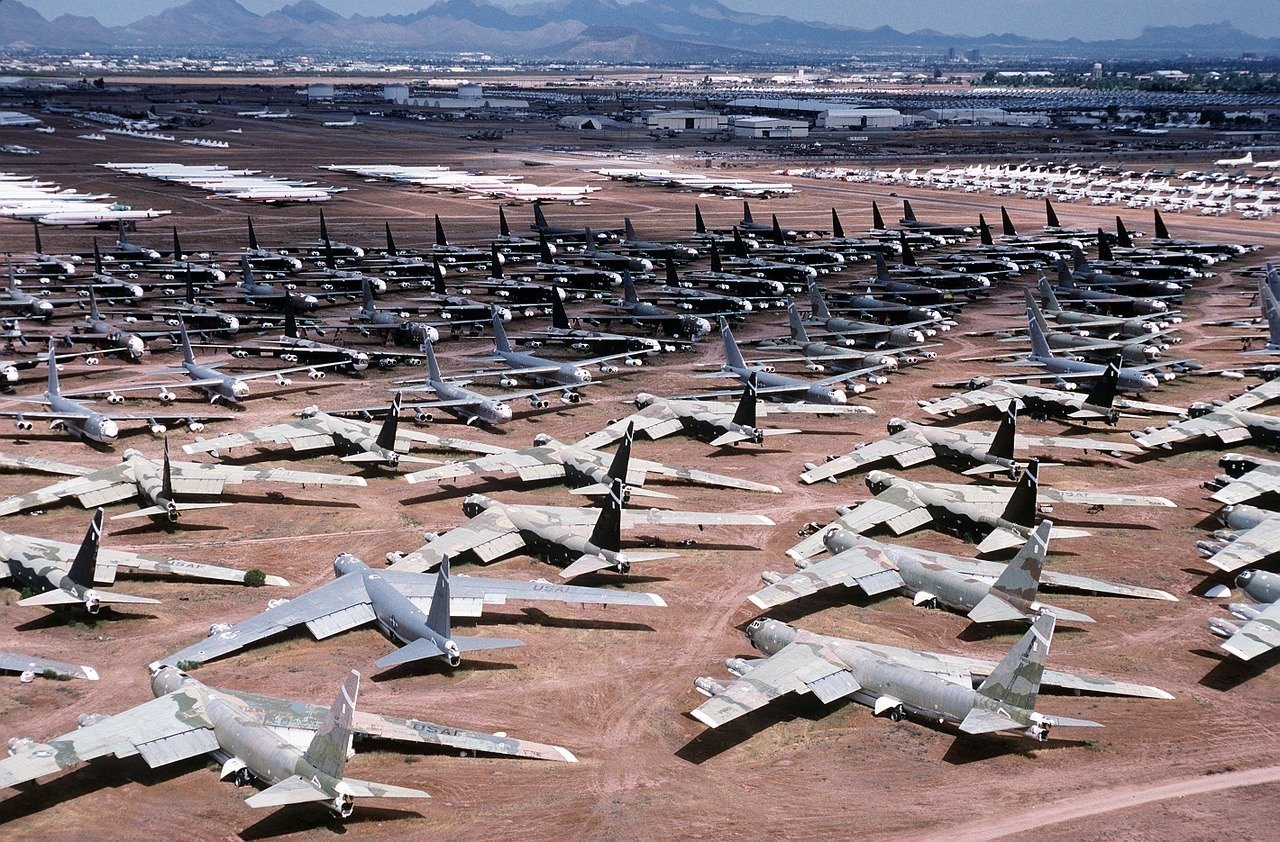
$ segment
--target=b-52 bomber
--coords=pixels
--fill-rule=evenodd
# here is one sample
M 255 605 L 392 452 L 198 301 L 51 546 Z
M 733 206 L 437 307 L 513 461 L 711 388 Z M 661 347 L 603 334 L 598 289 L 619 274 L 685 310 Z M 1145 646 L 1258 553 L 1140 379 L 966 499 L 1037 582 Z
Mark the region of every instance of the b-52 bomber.
M 1038 488 L 1039 461 L 1032 458 L 1016 487 L 969 485 L 912 481 L 879 470 L 866 473 L 866 484 L 875 496 L 854 508 L 838 507 L 838 524 L 860 534 L 883 523 L 897 536 L 935 521 L 944 526 L 953 525 L 963 534 L 982 539 L 977 547 L 981 555 L 1022 546 L 1034 527 L 1038 497 L 1054 502 L 1096 506 L 1141 506 L 1174 507 L 1174 503 L 1162 497 Z M 820 532 L 804 539 L 787 552 L 794 558 L 806 558 L 822 550 L 822 538 Z M 1081 529 L 1057 527 L 1052 536 L 1059 539 L 1086 537 L 1091 533 Z
M 414 720 L 356 711 L 360 674 L 353 669 L 330 707 L 209 687 L 174 666 L 155 664 L 150 666 L 153 700 L 110 716 L 82 715 L 75 730 L 43 743 L 26 737 L 10 740 L 10 756 L 0 760 L 0 786 L 12 787 L 110 754 L 120 758 L 139 755 L 153 768 L 211 753 L 221 764 L 220 778 L 232 778 L 238 787 L 259 781 L 269 786 L 245 800 L 254 809 L 318 801 L 341 819 L 352 816 L 355 798 L 422 798 L 430 796 L 420 790 L 348 778 L 344 770 L 356 736 L 410 743 L 441 745 L 464 750 L 572 762 L 577 759 L 563 748 Z
M 521 641 L 452 635 L 450 617 L 480 617 L 485 605 L 505 605 L 509 600 L 570 602 L 584 604 L 666 606 L 656 594 L 557 584 L 541 581 L 527 582 L 450 574 L 447 558 L 442 561 L 436 574 L 393 570 L 373 570 L 354 554 L 342 553 L 334 560 L 334 580 L 233 626 L 215 625 L 207 638 L 162 660 L 177 665 L 204 663 L 232 653 L 304 623 L 318 640 L 371 623 L 401 648 L 374 663 L 380 669 L 431 658 L 443 658 L 452 668 L 460 665 L 462 652 L 519 646 Z
M 217 456 L 223 451 L 256 444 L 289 444 L 293 452 L 308 455 L 321 450 L 336 450 L 343 462 L 394 467 L 401 463 L 436 464 L 435 460 L 409 454 L 413 442 L 443 449 L 476 452 L 501 452 L 501 448 L 476 442 L 441 437 L 413 430 L 400 430 L 399 425 L 401 396 L 397 393 L 381 425 L 335 413 L 325 412 L 315 405 L 302 410 L 296 420 L 198 441 L 182 447 L 187 454 L 208 452 Z
M 577 442 L 579 446 L 593 449 L 605 446 L 636 430 L 640 430 L 653 440 L 681 431 L 714 447 L 725 447 L 747 442 L 763 444 L 766 437 L 799 433 L 798 429 L 761 428 L 757 422 L 758 412 L 756 378 L 753 372 L 736 407 L 724 403 L 713 403 L 665 398 L 647 393 L 637 393 L 635 404 L 639 411 L 619 420 L 611 421 L 605 428 Z
M 1235 582 L 1256 604 L 1233 603 L 1228 606 L 1230 613 L 1244 624 L 1240 625 L 1216 617 L 1208 619 L 1208 627 L 1213 634 L 1227 639 L 1220 647 L 1237 658 L 1247 661 L 1280 647 L 1280 576 L 1264 570 L 1246 570 L 1237 576 Z
M 1160 689 L 1044 669 L 1055 626 L 1052 613 L 1038 615 L 1031 627 L 998 664 L 977 659 L 900 648 L 817 634 L 771 619 L 754 620 L 745 631 L 750 644 L 766 656 L 755 660 L 729 659 L 725 664 L 738 679 L 727 685 L 706 677 L 695 680 L 695 688 L 712 698 L 690 713 L 693 717 L 714 729 L 790 693 L 812 693 L 825 704 L 847 697 L 896 722 L 911 714 L 925 721 L 956 723 L 960 732 L 974 735 L 1011 732 L 1045 742 L 1053 727 L 1102 727 L 1094 721 L 1045 715 L 1035 710 L 1042 685 L 1098 693 L 1155 698 L 1173 698 Z
M 870 597 L 896 589 L 911 597 L 916 605 L 942 605 L 966 615 L 975 623 L 1030 621 L 1043 610 L 1077 622 L 1093 622 L 1088 617 L 1036 602 L 1041 585 L 1097 594 L 1176 601 L 1172 595 L 1160 590 L 1107 582 L 1044 569 L 1044 558 L 1053 524 L 1047 519 L 1038 526 L 1011 562 L 1004 564 L 880 542 L 838 526 L 824 531 L 823 542 L 830 555 L 820 560 L 796 560 L 797 572 L 786 576 L 766 571 L 761 577 L 766 586 L 747 598 L 760 609 L 769 609 L 834 587 L 857 588 Z
M 1137 413 L 1185 416 L 1186 410 L 1173 406 L 1116 397 L 1116 387 L 1119 377 L 1119 368 L 1113 362 L 1088 392 L 1065 391 L 1009 381 L 979 378 L 969 381 L 969 391 L 933 401 L 919 400 L 918 404 L 924 412 L 932 415 L 951 416 L 972 408 L 1003 408 L 1012 400 L 1020 402 L 1027 414 L 1038 420 L 1055 419 L 1070 423 L 1089 423 L 1097 420 L 1114 427 L 1123 413 L 1127 417 L 1142 417 Z
M 518 384 L 517 377 L 523 377 L 538 383 L 561 388 L 568 402 L 575 403 L 580 399 L 576 390 L 592 382 L 593 378 L 585 366 L 598 365 L 602 373 L 613 373 L 619 370 L 615 362 L 620 361 L 629 366 L 640 366 L 642 362 L 637 352 L 627 352 L 596 357 L 586 360 L 563 362 L 542 357 L 526 351 L 519 351 L 512 346 L 499 315 L 495 312 L 491 318 L 495 344 L 493 356 L 507 366 L 505 370 L 474 372 L 468 375 L 473 378 L 498 377 L 502 386 L 508 389 Z
M 552 324 L 541 332 L 516 338 L 518 344 L 535 347 L 547 344 L 557 344 L 566 346 L 576 351 L 599 354 L 630 353 L 651 353 L 676 349 L 677 344 L 670 342 L 661 342 L 655 338 L 598 331 L 573 326 L 568 318 L 561 295 L 552 296 Z M 684 350 L 690 347 L 690 343 L 679 343 Z
M 189 495 L 223 495 L 224 485 L 248 482 L 279 482 L 283 483 L 346 486 L 366 486 L 366 481 L 360 477 L 294 471 L 282 469 L 257 469 L 226 465 L 211 465 L 189 462 L 171 462 L 166 438 L 163 459 L 159 463 L 134 449 L 126 450 L 119 464 L 0 501 L 0 514 L 11 514 L 54 504 L 65 498 L 75 497 L 86 509 L 136 497 L 143 505 L 138 510 L 114 516 L 112 520 L 141 517 L 163 518 L 176 523 L 183 511 L 230 506 L 228 502 L 187 502 L 179 499 Z
M 628 574 L 632 564 L 674 557 L 675 552 L 622 550 L 620 529 L 648 525 L 723 526 L 772 526 L 774 521 L 762 515 L 658 510 L 624 510 L 624 481 L 614 478 L 602 509 L 509 504 L 481 495 L 469 495 L 461 505 L 468 521 L 442 534 L 431 537 L 427 544 L 408 554 L 394 552 L 387 555 L 392 570 L 428 571 L 445 558 L 469 554 L 486 564 L 528 547 L 529 553 L 551 562 L 568 564 L 558 574 L 565 579 L 605 570 Z
M 1272 442 L 1280 440 L 1280 418 L 1252 411 L 1257 406 L 1280 398 L 1280 380 L 1270 380 L 1228 401 L 1193 404 L 1187 411 L 1188 418 L 1171 422 L 1163 428 L 1150 427 L 1130 432 L 1138 444 L 1147 449 L 1161 448 L 1168 450 L 1176 444 L 1191 443 L 1198 445 L 1217 442 L 1232 444 L 1251 439 Z
M 611 455 L 580 443 L 563 443 L 548 434 L 537 434 L 531 447 L 518 450 L 506 450 L 464 461 L 451 463 L 406 475 L 408 483 L 437 482 L 468 476 L 496 474 L 516 474 L 521 482 L 539 482 L 549 480 L 564 480 L 576 486 L 579 493 L 597 495 L 607 493 L 614 478 L 622 478 L 628 487 L 628 494 L 653 497 L 671 496 L 643 488 L 648 476 L 655 475 L 691 483 L 750 491 L 782 493 L 779 487 L 725 475 L 631 458 L 633 431 L 628 425 L 618 452 Z
M 1015 480 L 1025 464 L 1015 459 L 1014 451 L 1035 448 L 1064 448 L 1089 450 L 1118 456 L 1122 453 L 1140 453 L 1141 449 L 1132 444 L 1091 438 L 1027 435 L 1016 433 L 1017 403 L 1011 400 L 996 432 L 924 425 L 896 418 L 888 422 L 889 436 L 817 465 L 807 464 L 800 480 L 810 483 L 826 480 L 834 482 L 837 477 L 891 458 L 902 469 L 937 459 L 957 464 L 977 463 L 961 471 L 967 476 L 1004 472 Z

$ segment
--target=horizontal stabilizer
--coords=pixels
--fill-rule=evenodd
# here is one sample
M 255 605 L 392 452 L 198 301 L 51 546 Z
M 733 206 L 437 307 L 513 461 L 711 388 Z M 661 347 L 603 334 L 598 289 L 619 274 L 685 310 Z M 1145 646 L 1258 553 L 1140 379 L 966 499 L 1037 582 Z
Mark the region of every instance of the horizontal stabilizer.
M 516 639 L 474 637 L 454 637 L 453 641 L 461 652 L 511 648 L 523 646 L 525 642 Z
M 979 708 L 973 708 L 961 723 L 959 728 L 962 732 L 970 734 L 982 734 L 1009 730 L 1026 728 L 1027 726 L 1001 714 Z
M 631 496 L 669 499 L 677 499 L 674 495 L 633 486 L 627 486 L 627 494 Z M 592 496 L 603 496 L 610 493 L 610 487 L 603 484 L 597 483 L 573 489 L 574 493 Z
M 292 776 L 245 800 L 246 804 L 253 808 L 261 808 L 328 800 L 334 797 L 300 776 Z
M 110 520 L 122 520 L 143 517 L 159 517 L 167 515 L 168 510 L 164 507 L 158 506 L 153 506 L 114 516 Z M 208 503 L 181 503 L 177 504 L 178 511 L 185 511 L 225 507 L 231 506 L 231 503 L 212 502 Z
M 100 604 L 160 604 L 160 601 L 155 599 L 119 593 L 97 591 L 95 594 Z
M 74 604 L 83 604 L 83 600 L 71 593 L 60 589 L 55 589 L 19 600 L 18 605 L 23 606 L 50 606 Z
M 444 655 L 445 651 L 432 641 L 424 638 L 420 638 L 375 661 L 375 666 L 383 669 L 415 661 L 427 659 Z
M 734 444 L 738 442 L 749 440 L 749 436 L 743 433 L 734 431 L 730 431 L 723 434 L 710 442 L 711 447 L 719 447 Z
M 1017 608 L 995 594 L 987 594 L 968 614 L 969 619 L 976 623 L 1012 622 L 1029 619 L 1029 614 Z
M 416 789 L 385 784 L 369 782 L 351 778 L 344 778 L 340 784 L 354 797 L 401 798 L 427 798 L 431 797 L 428 793 Z
M 612 568 L 613 564 L 600 555 L 583 555 L 559 573 L 562 578 L 571 578 L 589 573 Z

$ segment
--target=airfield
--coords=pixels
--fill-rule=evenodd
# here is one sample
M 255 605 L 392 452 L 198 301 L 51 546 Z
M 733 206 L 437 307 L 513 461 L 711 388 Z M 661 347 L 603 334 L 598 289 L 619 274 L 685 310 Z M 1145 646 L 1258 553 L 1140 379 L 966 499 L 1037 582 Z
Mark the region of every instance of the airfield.
M 1043 485 L 1165 495 L 1179 508 L 1109 512 L 1125 527 L 1095 527 L 1083 506 L 1056 508 L 1055 523 L 1091 528 L 1097 538 L 1052 544 L 1050 566 L 1170 591 L 1179 603 L 1054 594 L 1053 603 L 1094 615 L 1097 625 L 1059 629 L 1049 666 L 1161 687 L 1173 701 L 1044 695 L 1043 711 L 1104 722 L 1081 740 L 958 739 L 954 728 L 876 718 L 862 706 L 792 696 L 713 732 L 686 714 L 701 702 L 693 678 L 725 675 L 723 659 L 754 655 L 741 630 L 761 613 L 746 601 L 765 570 L 791 571 L 785 552 L 804 526 L 869 496 L 859 476 L 808 486 L 795 479 L 804 466 L 881 437 L 889 418 L 922 419 L 916 400 L 946 395 L 933 383 L 965 379 L 984 369 L 974 358 L 1005 349 L 997 340 L 964 335 L 1021 321 L 1023 277 L 964 309 L 932 362 L 903 369 L 861 397 L 877 416 L 777 421 L 806 432 L 722 455 L 686 438 L 637 439 L 635 455 L 775 483 L 785 490 L 777 496 L 653 482 L 675 508 L 766 513 L 777 527 L 691 531 L 679 557 L 587 581 L 658 592 L 668 609 L 505 606 L 458 625 L 465 631 L 522 638 L 524 647 L 470 658 L 454 672 L 434 664 L 376 674 L 370 662 L 391 646 L 372 628 L 316 642 L 304 630 L 200 667 L 204 683 L 327 704 L 350 667 L 366 674 L 360 707 L 566 746 L 578 765 L 404 750 L 359 751 L 347 766 L 352 775 L 426 789 L 433 799 L 388 807 L 365 801 L 345 824 L 315 806 L 255 814 L 203 758 L 152 771 L 138 758 L 103 760 L 0 797 L 5 836 L 83 838 L 108 826 L 168 838 L 519 836 L 527 838 L 832 837 L 976 839 L 1030 831 L 1048 838 L 1229 838 L 1267 837 L 1280 790 L 1280 705 L 1274 656 L 1248 666 L 1227 660 L 1204 625 L 1222 606 L 1201 595 L 1210 584 L 1231 581 L 1195 553 L 1217 508 L 1200 484 L 1220 472 L 1212 447 L 1134 461 L 1105 458 L 1044 467 Z M 688 235 L 696 202 L 711 228 L 728 228 L 741 218 L 741 200 L 607 182 L 582 170 L 611 164 L 608 147 L 635 147 L 657 166 L 685 167 L 700 141 L 590 140 L 573 133 L 523 128 L 498 142 L 464 139 L 485 124 L 366 123 L 326 129 L 317 121 L 258 121 L 219 115 L 218 125 L 244 128 L 230 149 L 204 149 L 116 137 L 88 143 L 56 116 L 37 156 L 0 159 L 0 170 L 49 177 L 82 191 L 109 191 L 136 207 L 170 208 L 173 216 L 141 224 L 131 239 L 164 250 L 175 224 L 188 252 L 242 248 L 248 213 L 264 247 L 286 246 L 317 236 L 317 206 L 258 207 L 95 167 L 110 160 L 215 163 L 352 188 L 322 205 L 334 239 L 379 248 L 388 221 L 401 248 L 430 242 L 432 214 L 441 215 L 452 242 L 467 244 L 497 233 L 497 201 L 417 191 L 314 169 L 320 165 L 358 162 L 432 165 L 525 175 L 543 185 L 599 185 L 585 206 L 547 205 L 552 224 L 619 226 L 626 215 L 645 239 Z M 388 551 L 415 549 L 425 533 L 460 524 L 460 498 L 474 489 L 513 501 L 579 505 L 581 499 L 559 485 L 533 490 L 487 481 L 412 486 L 371 469 L 367 489 L 285 489 L 289 501 L 249 492 L 243 506 L 186 513 L 177 529 L 108 520 L 104 546 L 260 569 L 291 580 L 284 592 L 123 577 L 130 591 L 164 603 L 83 621 L 14 606 L 19 592 L 6 588 L 0 646 L 91 663 L 103 676 L 98 683 L 0 680 L 0 736 L 49 737 L 72 728 L 78 713 L 113 713 L 151 698 L 144 666 L 201 638 L 214 623 L 234 622 L 331 579 L 334 556 L 349 551 L 378 566 Z M 784 227 L 828 229 L 833 205 L 851 235 L 868 227 L 873 198 L 892 221 L 907 197 L 921 218 L 972 225 L 1004 204 L 1023 234 L 1044 224 L 1041 200 L 797 179 L 795 197 L 751 202 L 757 221 L 776 213 Z M 1020 634 L 1014 630 L 964 632 L 964 617 L 910 606 L 905 600 L 833 593 L 795 603 L 769 615 L 814 631 L 909 647 L 999 659 Z M 1235 351 L 1204 319 L 1254 316 L 1254 280 L 1240 272 L 1280 256 L 1280 231 L 1274 222 L 1167 214 L 1173 236 L 1260 244 L 1263 250 L 1220 266 L 1187 297 L 1175 356 L 1193 356 L 1210 368 L 1239 363 Z M 723 359 L 714 333 L 690 353 L 666 354 L 591 388 L 582 404 L 521 418 L 496 434 L 437 419 L 427 429 L 520 448 L 542 431 L 572 441 L 627 413 L 634 393 L 687 394 L 707 387 L 692 375 Z M 262 380 L 238 419 L 207 430 L 206 436 L 285 420 L 306 406 L 369 406 L 388 402 L 390 382 L 422 371 L 402 368 L 275 389 Z M 105 468 L 130 446 L 157 456 L 161 443 L 142 430 L 101 452 L 38 429 L 16 444 L 7 425 L 0 449 Z M 36 516 L 5 517 L 4 530 L 75 541 L 91 514 L 66 503 Z M 1175 406 L 1236 394 L 1242 381 L 1181 375 L 1150 397 Z M 1131 228 L 1150 232 L 1150 212 L 1057 203 L 1064 225 L 1112 229 L 1117 211 Z M 156 354 L 139 364 L 67 365 L 63 383 L 87 386 L 118 366 L 135 383 L 174 363 L 176 354 Z M 491 346 L 488 336 L 439 343 L 445 373 L 481 364 Z M 357 474 L 332 457 L 305 461 L 265 448 L 247 464 Z M 46 252 L 87 251 L 96 232 L 87 229 L 44 229 Z M 554 581 L 554 567 L 516 557 L 477 573 Z M 803 159 L 757 160 L 734 158 L 733 175 L 769 181 Z M 972 545 L 925 528 L 895 541 L 965 555 Z M 780 333 L 786 316 L 769 310 L 734 330 L 741 341 Z M 31 250 L 31 225 L 0 220 L 0 253 Z M 49 484 L 46 476 L 2 473 L 0 496 Z M 505 207 L 514 233 L 526 232 L 532 211 L 526 205 Z M 911 478 L 958 482 L 943 468 L 922 465 L 906 472 Z M 821 282 L 832 287 L 875 270 L 855 263 Z M 1165 167 L 1168 157 L 1133 153 L 1127 167 Z M 19 394 L 39 393 L 42 367 L 24 375 Z M 1023 420 L 1022 432 L 1057 434 L 1061 425 Z M 1178 165 L 1206 169 L 1211 157 L 1178 156 Z M 169 434 L 174 447 L 196 438 L 181 427 Z M 514 320 L 513 334 L 546 321 Z

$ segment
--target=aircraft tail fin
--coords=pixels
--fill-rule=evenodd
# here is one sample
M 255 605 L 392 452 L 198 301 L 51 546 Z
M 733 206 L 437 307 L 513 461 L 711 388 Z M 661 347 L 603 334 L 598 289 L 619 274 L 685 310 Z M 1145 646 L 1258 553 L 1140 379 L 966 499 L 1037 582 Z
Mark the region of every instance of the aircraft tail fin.
M 1260 281 L 1260 297 L 1262 301 L 1262 311 L 1268 325 L 1269 335 L 1269 344 L 1280 348 L 1280 307 L 1275 296 L 1265 281 Z
M 1133 247 L 1133 241 L 1122 219 L 1117 214 L 1116 219 L 1116 232 L 1117 243 L 1120 247 L 1127 248 Z
M 876 278 L 878 282 L 884 283 L 889 281 L 891 277 L 888 268 L 887 264 L 882 253 L 878 252 L 875 254 L 876 270 Z
M 319 210 L 320 239 L 326 243 L 330 240 L 325 217 L 323 210 Z
M 1048 359 L 1054 356 L 1053 352 L 1048 343 L 1043 329 L 1036 317 L 1036 311 L 1029 307 L 1026 312 L 1031 349 L 1031 356 L 1035 358 Z
M 338 779 L 343 777 L 353 734 L 353 719 L 359 691 L 360 673 L 352 669 L 336 696 L 322 723 L 305 751 L 304 758 L 322 773 Z
M 842 239 L 846 237 L 836 209 L 834 207 L 831 209 L 832 231 L 832 239 Z
M 433 291 L 436 295 L 447 296 L 447 290 L 444 279 L 444 271 L 439 262 L 439 257 L 432 256 L 433 265 L 432 274 Z
M 755 427 L 757 420 L 756 410 L 758 397 L 757 376 L 753 371 L 748 377 L 742 396 L 733 415 L 732 422 L 745 427 Z
M 287 338 L 294 339 L 299 338 L 299 334 L 295 311 L 291 294 L 286 290 L 284 301 L 284 334 Z
M 379 431 L 376 441 L 377 445 L 389 451 L 394 450 L 398 429 L 398 424 L 402 401 L 402 394 L 397 391 L 394 396 L 386 417 Z M 438 370 L 430 343 L 423 343 L 428 355 L 428 364 L 431 370 L 432 379 L 439 379 Z
M 449 577 L 449 558 L 446 554 L 442 559 L 438 568 L 435 586 L 427 618 L 427 627 L 446 640 L 451 638 L 451 595 Z
M 745 199 L 743 202 L 743 222 L 749 224 L 754 222 L 749 204 Z
M 96 580 L 96 573 L 104 519 L 104 509 L 98 508 L 95 513 L 83 540 L 68 572 L 68 578 L 73 582 L 84 587 L 92 587 Z
M 819 319 L 825 320 L 832 318 L 818 286 L 816 280 L 810 279 L 808 286 L 808 292 L 814 316 Z
M 672 258 L 669 256 L 665 258 L 665 281 L 667 285 L 674 287 L 679 285 L 679 278 Z
M 1038 280 L 1037 282 L 1042 304 L 1042 308 L 1054 312 L 1058 312 L 1062 310 L 1061 305 L 1053 289 L 1048 280 L 1042 271 L 1038 271 Z
M 1045 200 L 1046 216 L 1046 227 L 1057 228 L 1061 227 L 1058 217 L 1050 199 L 1046 196 Z
M 496 351 L 501 352 L 508 352 L 512 351 L 512 347 L 503 325 L 501 315 L 495 307 L 492 312 L 492 327 L 494 335 L 495 347 Z
M 737 258 L 745 260 L 748 256 L 748 252 L 739 228 L 735 227 L 733 232 L 734 242 L 734 253 Z
M 1037 501 L 1039 460 L 1033 458 L 1025 469 L 1001 516 L 1005 520 L 1028 528 L 1033 527 Z
M 490 252 L 490 276 L 491 278 L 500 280 L 504 278 L 503 264 L 500 258 L 498 245 L 492 242 Z M 440 277 L 436 288 L 437 293 L 442 293 L 443 278 Z
M 978 695 L 1002 705 L 1014 707 L 1026 711 L 1034 711 L 1039 692 L 1046 658 L 1051 645 L 1056 619 L 1051 613 L 1042 613 L 1035 620 L 1032 626 L 979 686 L 977 690 Z
M 1059 257 L 1056 264 L 1059 286 L 1065 289 L 1075 289 L 1075 284 L 1074 278 L 1064 259 Z
M 745 369 L 747 366 L 725 318 L 721 315 L 719 323 L 728 367 Z
M 707 232 L 704 219 L 701 213 L 700 208 L 696 203 L 695 206 L 695 234 L 706 234 Z
M 774 244 L 780 246 L 786 246 L 786 241 L 778 220 L 776 214 L 772 214 L 772 236 Z
M 621 549 L 621 514 L 625 488 L 624 480 L 614 477 L 608 494 L 589 539 L 590 543 L 599 548 L 616 552 Z
M 162 495 L 169 500 L 173 500 L 174 495 L 170 454 L 169 447 L 169 441 L 166 435 L 164 442 L 162 473 Z
M 711 271 L 719 273 L 719 272 L 723 272 L 723 265 L 717 244 L 712 241 L 711 248 Z
M 620 479 L 626 483 L 628 476 L 631 452 L 634 439 L 634 423 L 629 423 L 623 439 L 611 462 L 607 472 L 609 479 Z
M 810 341 L 799 312 L 793 304 L 789 304 L 788 310 L 791 338 L 794 343 L 803 344 Z
M 539 231 L 539 260 L 543 263 L 552 263 L 552 255 L 548 241 L 545 232 Z
M 435 214 L 434 220 L 435 228 L 435 241 L 437 246 L 448 246 L 449 244 L 443 228 L 443 225 L 439 214 Z
M 90 315 L 94 321 L 99 321 L 101 318 L 96 301 L 96 295 L 93 287 L 91 285 L 88 290 L 90 307 Z
M 195 304 L 195 298 L 194 285 L 192 271 L 189 265 L 186 268 L 184 276 L 185 284 L 185 300 L 187 304 Z
M 123 246 L 128 243 L 127 235 L 125 229 L 123 219 L 117 219 L 117 232 L 118 230 L 117 243 L 118 246 Z
M 899 236 L 901 249 L 901 263 L 905 266 L 917 266 L 913 251 L 910 246 L 908 239 L 905 232 L 900 232 Z
M 1154 220 L 1155 238 L 1167 240 L 1171 239 L 1159 208 L 1153 208 L 1154 214 Z
M 1042 333 L 1048 334 L 1049 328 L 1048 324 L 1030 288 L 1024 288 L 1025 307 L 1027 311 L 1035 321 L 1039 327 Z
M 558 287 L 552 286 L 552 326 L 557 329 L 566 330 L 570 330 L 571 326 L 569 322 L 562 298 L 562 290 Z
M 398 251 L 388 222 L 384 222 L 385 238 L 385 248 L 387 255 L 393 257 L 398 255 Z
M 1072 245 L 1072 254 L 1074 270 L 1078 272 L 1089 270 L 1089 261 L 1083 250 L 1077 245 Z
M 1017 401 L 1010 401 L 1002 418 L 1000 425 L 992 439 L 992 443 L 988 451 L 988 455 L 1000 458 L 1013 459 L 1016 433 Z
M 1106 370 L 1094 385 L 1087 395 L 1084 402 L 1086 405 L 1108 408 L 1112 408 L 1117 389 L 1119 373 L 1118 365 L 1114 362 L 1109 364 Z
M 917 222 L 917 220 L 912 207 L 909 201 L 904 199 L 903 202 L 903 216 L 905 221 L 909 223 Z
M 876 201 L 873 200 L 872 205 L 872 211 L 873 221 L 872 226 L 873 230 L 881 231 L 886 230 L 886 227 L 880 210 Z
M 536 201 L 533 205 L 534 225 L 535 230 L 542 231 L 550 227 L 548 223 L 540 203 Z
M 635 304 L 640 303 L 635 288 L 633 279 L 629 270 L 623 270 L 622 275 L 625 302 L 629 304 Z
M 103 270 L 99 244 L 97 238 L 93 238 L 94 252 L 94 268 L 95 274 L 102 274 Z
M 39 223 L 33 220 L 34 238 L 34 243 L 35 253 L 40 254 L 44 254 L 39 227 Z
M 1104 261 L 1112 261 L 1114 257 L 1110 243 L 1107 234 L 1102 228 L 1097 228 L 1098 240 L 1098 259 Z
M 1001 205 L 1002 227 L 1004 236 L 1012 237 L 1017 235 L 1016 229 L 1005 207 Z
M 635 242 L 637 239 L 636 233 L 631 220 L 629 217 L 624 217 L 624 237 L 626 242 Z
M 180 337 L 181 341 L 184 363 L 195 363 L 194 354 L 187 329 L 185 325 L 185 319 L 179 316 Z
M 172 260 L 176 262 L 181 260 L 183 255 L 180 244 L 178 231 L 175 225 L 172 228 Z
M 252 218 L 247 216 L 246 218 L 248 231 L 248 245 L 251 250 L 258 250 L 259 247 L 253 225 Z
M 47 362 L 48 364 L 48 375 L 47 394 L 51 396 L 60 394 L 59 382 L 57 364 L 55 349 L 55 339 L 51 337 L 49 341 Z
M 376 309 L 371 287 L 367 277 L 362 276 L 361 280 L 362 298 L 362 303 L 361 310 L 366 313 L 372 315 Z
M 499 206 L 499 220 L 500 236 L 505 237 L 510 237 L 510 228 L 503 208 Z

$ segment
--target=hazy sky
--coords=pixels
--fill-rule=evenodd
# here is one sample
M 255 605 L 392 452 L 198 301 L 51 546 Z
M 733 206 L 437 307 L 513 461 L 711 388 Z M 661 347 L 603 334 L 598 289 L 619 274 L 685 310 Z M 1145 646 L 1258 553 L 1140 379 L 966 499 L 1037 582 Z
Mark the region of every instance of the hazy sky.
M 721 0 L 730 7 L 767 14 L 784 14 L 801 20 L 822 20 L 866 29 L 884 24 L 906 31 L 927 28 L 957 34 L 1016 33 L 1035 37 L 1096 39 L 1134 36 L 1145 26 L 1230 21 L 1243 30 L 1265 36 L 1280 36 L 1280 3 L 1275 0 L 858 0 L 851 2 L 819 0 Z M 161 8 L 179 5 L 187 0 L 23 0 L 49 17 L 66 12 L 95 16 L 105 24 L 118 24 L 135 20 Z M 318 0 L 343 15 L 355 12 L 372 15 L 415 11 L 431 4 L 429 0 Z M 243 6 L 259 13 L 283 6 L 287 0 L 239 0 Z M 517 0 L 498 0 L 504 5 L 515 5 Z

